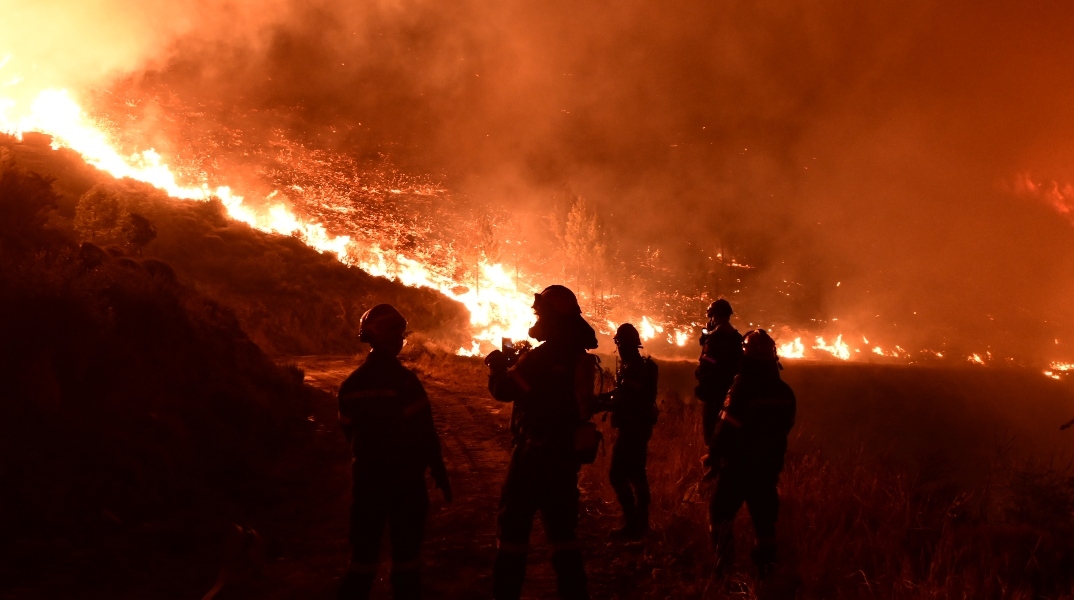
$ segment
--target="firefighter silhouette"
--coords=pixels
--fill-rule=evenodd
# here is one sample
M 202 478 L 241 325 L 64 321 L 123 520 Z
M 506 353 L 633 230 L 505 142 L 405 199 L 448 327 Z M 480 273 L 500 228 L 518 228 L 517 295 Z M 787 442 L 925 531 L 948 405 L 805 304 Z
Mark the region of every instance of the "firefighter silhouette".
M 745 337 L 742 367 L 727 395 L 710 440 L 710 455 L 719 476 L 710 503 L 711 534 L 717 557 L 717 574 L 726 574 L 734 561 L 733 526 L 735 515 L 744 502 L 747 506 L 754 526 L 757 543 L 751 555 L 762 579 L 769 574 L 776 560 L 776 523 L 779 506 L 777 483 L 783 467 L 788 435 L 795 422 L 796 400 L 793 391 L 779 376 L 780 367 L 774 341 L 763 329 L 748 332 Z
M 494 597 L 498 600 L 519 599 L 522 591 L 530 534 L 535 515 L 539 510 L 551 550 L 559 596 L 570 599 L 588 598 L 587 583 L 581 550 L 576 537 L 579 504 L 578 475 L 582 463 L 591 462 L 596 455 L 595 425 L 590 422 L 597 362 L 587 351 L 598 346 L 594 331 L 583 318 L 575 294 L 564 286 L 552 285 L 535 296 L 533 307 L 538 320 L 528 333 L 542 344 L 518 356 L 496 350 L 485 359 L 490 369 L 489 390 L 498 401 L 513 402 L 512 427 L 514 445 L 498 509 L 498 549 L 494 567 Z
M 388 527 L 392 558 L 391 583 L 394 599 L 420 598 L 419 557 L 428 504 L 425 476 L 427 468 L 448 502 L 452 501 L 452 494 L 426 392 L 417 377 L 400 363 L 397 357 L 403 346 L 407 322 L 393 306 L 379 303 L 361 316 L 359 339 L 371 345 L 372 350 L 366 359 L 344 382 L 339 391 L 339 418 L 352 451 L 352 503 L 350 513 L 350 541 L 352 558 L 340 592 L 341 599 L 368 599 L 374 579 L 384 528 Z
M 624 525 L 611 533 L 613 537 L 630 540 L 642 539 L 649 528 L 649 508 L 651 497 L 646 470 L 648 446 L 657 417 L 656 405 L 658 370 L 656 363 L 640 354 L 641 342 L 639 331 L 631 324 L 625 323 L 619 326 L 614 337 L 620 361 L 616 374 L 616 385 L 613 391 L 598 397 L 597 404 L 598 410 L 607 410 L 611 415 L 611 422 L 617 433 L 613 447 L 609 478 L 623 512 Z
M 694 393 L 702 403 L 703 413 L 703 431 L 704 439 L 707 443 L 711 436 L 717 420 L 721 405 L 739 370 L 743 353 L 742 346 L 743 338 L 735 328 L 729 324 L 733 311 L 729 302 L 722 298 L 711 303 L 707 310 L 708 322 L 699 339 L 702 349 L 695 375 L 698 382 Z

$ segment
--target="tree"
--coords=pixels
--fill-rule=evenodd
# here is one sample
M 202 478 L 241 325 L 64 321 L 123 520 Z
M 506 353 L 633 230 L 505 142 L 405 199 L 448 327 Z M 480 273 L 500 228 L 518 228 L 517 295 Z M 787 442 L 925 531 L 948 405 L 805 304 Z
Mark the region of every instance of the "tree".
M 148 219 L 141 215 L 136 213 L 129 213 L 127 222 L 122 229 L 126 242 L 125 247 L 133 254 L 140 255 L 144 247 L 157 237 L 157 229 Z
M 74 227 L 81 238 L 102 246 L 115 245 L 126 245 L 127 237 L 124 231 L 125 226 L 129 227 L 128 213 L 120 197 L 113 191 L 101 185 L 92 188 L 81 197 L 76 208 Z
M 493 264 L 500 262 L 500 245 L 495 233 L 494 224 L 492 218 L 486 214 L 482 218 L 479 224 L 478 239 L 478 250 L 481 257 L 487 262 Z
M 500 249 L 499 242 L 495 232 L 494 223 L 490 215 L 484 214 L 478 224 L 476 251 L 476 258 L 474 266 L 474 279 L 476 291 L 480 295 L 482 270 L 481 265 L 482 261 L 491 264 L 499 263 Z
M 14 166 L 12 160 L 0 159 L 0 246 L 12 250 L 28 250 L 42 245 L 46 236 L 45 228 L 51 211 L 57 207 L 57 197 L 51 186 L 51 180 L 36 173 L 28 172 Z
M 596 212 L 590 208 L 582 197 L 575 195 L 567 215 L 561 240 L 562 247 L 565 257 L 564 265 L 568 279 L 573 281 L 577 289 L 581 290 L 588 286 L 591 298 L 598 298 L 602 289 L 603 277 L 606 270 L 607 245 L 603 226 Z
M 143 204 L 129 199 L 128 195 L 111 187 L 99 185 L 92 188 L 81 197 L 76 208 L 74 223 L 75 230 L 82 239 L 103 246 L 120 246 L 131 254 L 140 255 L 145 246 L 157 238 L 157 229 L 149 219 L 134 210 Z

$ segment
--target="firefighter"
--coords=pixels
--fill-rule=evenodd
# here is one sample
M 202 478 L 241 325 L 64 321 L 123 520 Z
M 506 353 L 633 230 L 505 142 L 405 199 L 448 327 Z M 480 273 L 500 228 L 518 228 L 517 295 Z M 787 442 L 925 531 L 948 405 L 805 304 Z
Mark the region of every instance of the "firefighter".
M 761 579 L 769 575 L 776 561 L 776 523 L 779 506 L 777 483 L 783 467 L 788 435 L 795 422 L 796 400 L 792 389 L 781 380 L 775 341 L 762 329 L 749 331 L 745 337 L 742 367 L 726 397 L 710 442 L 710 453 L 717 465 L 718 477 L 710 506 L 711 534 L 717 557 L 717 574 L 727 574 L 734 560 L 733 523 L 737 512 L 743 503 L 747 505 L 756 534 L 756 545 L 751 555 Z
M 490 369 L 489 390 L 497 400 L 514 403 L 512 417 L 513 449 L 498 509 L 498 549 L 494 567 L 494 598 L 498 600 L 517 599 L 521 597 L 530 535 L 535 513 L 539 511 L 551 549 L 559 596 L 569 599 L 588 599 L 587 583 L 582 554 L 576 537 L 579 503 L 578 475 L 582 462 L 591 462 L 596 455 L 595 424 L 591 423 L 594 381 L 598 372 L 595 358 L 586 351 L 597 347 L 595 332 L 583 318 L 575 294 L 564 286 L 552 285 L 536 295 L 533 306 L 537 319 L 528 335 L 543 343 L 516 358 L 496 350 L 485 359 Z
M 638 331 L 632 324 L 624 323 L 618 327 L 614 339 L 621 362 L 616 371 L 616 386 L 613 391 L 598 398 L 597 407 L 610 412 L 612 427 L 618 430 L 613 447 L 609 478 L 623 512 L 624 525 L 610 534 L 618 539 L 641 540 L 649 529 L 649 508 L 651 497 L 646 471 L 648 445 L 657 417 L 656 405 L 658 368 L 653 359 L 640 355 L 641 341 Z
M 739 370 L 743 353 L 742 346 L 743 338 L 729 322 L 734 310 L 726 299 L 721 298 L 711 303 L 707 310 L 708 322 L 700 338 L 702 350 L 695 376 L 698 382 L 694 393 L 702 403 L 703 412 L 702 419 L 704 441 L 708 443 L 716 423 L 720 407 Z
M 400 363 L 397 357 L 403 346 L 407 320 L 389 304 L 378 304 L 361 316 L 359 338 L 373 347 L 365 361 L 345 380 L 339 391 L 339 419 L 352 450 L 352 503 L 350 513 L 350 541 L 352 558 L 340 592 L 341 599 L 368 599 L 374 581 L 384 527 L 388 526 L 392 557 L 391 582 L 395 600 L 420 598 L 419 551 L 423 538 L 428 502 L 425 475 L 427 469 L 448 503 L 452 502 L 452 493 L 426 392 L 417 377 Z

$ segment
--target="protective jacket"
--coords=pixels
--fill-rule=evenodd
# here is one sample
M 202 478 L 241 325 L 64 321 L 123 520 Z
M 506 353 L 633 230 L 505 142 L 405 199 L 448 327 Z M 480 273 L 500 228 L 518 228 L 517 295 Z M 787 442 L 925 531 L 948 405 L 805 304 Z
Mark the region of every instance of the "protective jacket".
M 417 377 L 393 356 L 382 355 L 374 351 L 343 383 L 339 392 L 339 418 L 352 450 L 354 471 L 357 476 L 393 479 L 423 477 L 426 468 L 430 468 L 435 480 L 446 474 L 439 438 L 433 422 L 431 407 L 424 389 Z
M 524 354 L 513 367 L 507 370 L 492 370 L 489 379 L 489 391 L 497 400 L 514 403 L 512 418 L 512 432 L 515 436 L 515 442 L 533 445 L 561 445 L 573 447 L 575 432 L 580 424 L 591 419 L 596 365 L 595 358 L 579 346 L 568 341 L 550 340 Z
M 713 331 L 702 337 L 702 351 L 695 374 L 698 384 L 695 390 L 697 397 L 704 402 L 721 402 L 739 371 L 743 355 L 742 343 L 744 338 L 731 324 L 721 324 Z
M 616 388 L 612 394 L 608 408 L 611 414 L 612 426 L 618 429 L 628 428 L 637 429 L 651 427 L 656 423 L 657 409 L 656 405 L 657 395 L 658 367 L 651 358 L 639 356 L 621 363 L 616 374 Z
M 787 444 L 787 437 L 795 422 L 796 398 L 790 387 L 779 378 L 778 363 L 747 358 L 743 362 L 742 371 L 736 378 L 726 397 L 710 442 L 710 455 L 727 463 L 755 465 L 759 468 L 777 473 L 782 470 Z

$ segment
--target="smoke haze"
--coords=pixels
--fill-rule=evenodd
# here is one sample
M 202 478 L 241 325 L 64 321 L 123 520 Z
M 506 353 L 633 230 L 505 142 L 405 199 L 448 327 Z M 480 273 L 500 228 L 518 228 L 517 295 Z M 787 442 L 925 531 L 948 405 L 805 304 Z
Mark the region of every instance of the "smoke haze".
M 406 173 L 432 174 L 458 195 L 510 212 L 521 226 L 536 230 L 564 197 L 580 194 L 601 215 L 621 263 L 657 247 L 665 264 L 703 271 L 712 265 L 697 260 L 721 250 L 749 263 L 755 304 L 738 307 L 743 320 L 826 321 L 834 318 L 918 347 L 987 344 L 999 353 L 1074 359 L 1063 338 L 1072 332 L 1072 231 L 1043 194 L 1017 182 L 1074 182 L 1074 138 L 1071 28 L 1074 15 L 1063 3 L 949 2 L 820 3 L 810 2 L 501 2 L 203 2 L 181 2 L 1 2 L 0 39 L 13 46 L 11 68 L 37 65 L 26 78 L 84 88 L 107 88 L 121 78 L 126 88 L 168 92 L 199 111 L 199 125 L 270 129 L 353 156 L 387 155 Z

